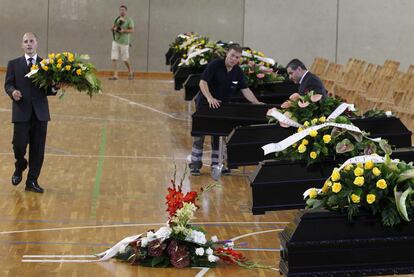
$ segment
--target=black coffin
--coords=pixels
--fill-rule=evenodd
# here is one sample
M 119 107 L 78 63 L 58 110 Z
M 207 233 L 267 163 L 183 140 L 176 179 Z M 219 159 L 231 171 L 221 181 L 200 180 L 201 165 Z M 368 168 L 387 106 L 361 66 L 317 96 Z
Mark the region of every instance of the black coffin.
M 407 274 L 414 273 L 414 222 L 405 223 L 395 228 L 382 227 L 380 219 L 369 214 L 362 214 L 356 217 L 351 224 L 345 214 L 323 211 L 306 211 L 301 213 L 280 233 L 281 251 L 280 272 L 288 277 L 297 276 L 353 276 Z
M 291 82 L 280 82 L 278 83 L 268 83 L 260 85 L 255 88 L 251 88 L 257 99 L 262 102 L 269 104 L 281 104 L 285 101 L 289 99 L 290 95 L 298 91 L 298 86 Z M 232 97 L 232 102 L 247 102 L 246 98 L 240 93 L 239 93 Z
M 267 122 L 266 114 L 269 109 L 276 106 L 272 105 L 258 105 L 243 103 L 222 103 L 219 109 L 210 109 L 207 103 L 202 103 L 200 107 L 192 116 L 192 125 L 191 136 L 207 135 L 226 136 L 236 127 L 239 126 L 255 124 L 262 124 Z
M 202 73 L 205 67 L 198 68 L 194 67 L 186 66 L 179 66 L 175 72 L 174 73 L 174 80 L 175 90 L 181 90 L 179 89 L 183 88 L 183 84 L 185 81 L 191 74 Z
M 181 58 L 181 54 L 179 52 L 175 52 L 170 59 L 170 72 L 171 70 L 174 74 L 175 73 L 178 67 L 178 65 L 180 62 Z
M 173 48 L 169 48 L 165 55 L 165 63 L 166 65 L 170 65 L 170 61 L 172 56 L 173 56 L 174 52 Z
M 260 163 L 254 172 L 249 176 L 249 180 L 252 191 L 252 210 L 253 214 L 262 214 L 268 211 L 277 210 L 298 209 L 306 207 L 303 198 L 303 193 L 308 189 L 312 187 L 321 188 L 327 178 L 331 175 L 333 168 L 345 160 L 329 161 L 325 161 L 307 166 L 305 162 L 276 161 L 272 160 L 267 160 Z M 393 152 L 392 158 L 403 160 L 407 162 L 414 161 L 414 148 L 409 148 L 405 149 L 399 149 Z
M 278 125 L 270 124 L 265 124 L 258 126 L 245 126 L 236 128 L 229 136 L 227 140 L 227 155 L 228 165 L 231 169 L 240 166 L 253 165 L 258 163 L 266 158 L 270 159 L 272 154 L 265 157 L 261 147 L 269 143 L 279 142 L 296 131 L 294 128 L 282 128 Z M 411 147 L 411 133 L 399 119 L 395 117 L 389 117 L 387 118 L 374 118 L 352 119 L 352 122 L 362 130 L 370 132 L 370 137 L 381 137 L 388 140 L 389 144 L 398 148 Z
M 185 90 L 184 99 L 186 101 L 191 101 L 200 90 L 199 85 L 199 83 L 201 78 L 201 74 L 200 73 L 198 74 L 190 74 L 183 84 Z

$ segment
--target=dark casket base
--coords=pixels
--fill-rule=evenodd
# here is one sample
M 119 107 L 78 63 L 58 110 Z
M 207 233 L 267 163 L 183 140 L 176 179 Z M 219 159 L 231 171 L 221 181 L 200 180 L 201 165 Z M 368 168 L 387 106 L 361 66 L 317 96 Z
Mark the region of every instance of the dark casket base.
M 304 211 L 280 233 L 281 251 L 280 272 L 288 276 L 352 276 L 406 274 L 414 273 L 414 222 L 406 222 L 394 228 L 384 227 L 378 217 L 363 213 L 354 218 L 353 222 L 349 222 L 346 214 L 326 211 Z
M 314 187 L 321 188 L 327 178 L 331 175 L 333 168 L 345 160 L 328 161 L 324 161 L 307 166 L 305 162 L 277 161 L 269 160 L 261 162 L 255 171 L 248 177 L 251 186 L 252 194 L 252 212 L 254 215 L 259 214 L 263 214 L 267 211 L 279 210 L 298 209 L 304 208 L 306 204 L 303 198 L 303 193 L 308 189 Z M 399 149 L 392 154 L 392 158 L 403 160 L 407 162 L 414 161 L 414 148 L 409 148 L 405 149 Z

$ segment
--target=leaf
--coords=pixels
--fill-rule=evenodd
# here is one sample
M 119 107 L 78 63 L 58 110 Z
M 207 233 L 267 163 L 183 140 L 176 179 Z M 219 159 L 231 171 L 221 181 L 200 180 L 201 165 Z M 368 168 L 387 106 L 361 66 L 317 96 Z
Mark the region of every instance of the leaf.
M 322 206 L 323 202 L 321 200 L 315 199 L 308 199 L 306 202 L 307 206 L 312 209 L 316 209 Z
M 400 174 L 397 180 L 397 182 L 402 182 L 409 179 L 414 179 L 414 169 L 409 169 L 411 170 L 408 170 Z
M 169 264 L 165 265 L 165 263 L 166 257 L 164 256 L 160 256 L 158 257 L 153 257 L 151 260 L 151 266 L 154 267 L 165 267 Z
M 407 189 L 402 193 L 397 191 L 397 186 L 395 186 L 394 189 L 394 194 L 396 202 L 397 209 L 401 216 L 405 221 L 410 221 L 407 211 L 406 202 L 408 195 L 413 194 L 414 192 L 414 190 L 410 187 Z
M 391 155 L 392 151 L 391 147 L 386 140 L 381 139 L 379 143 L 381 149 L 383 150 L 385 154 Z
M 344 139 L 336 145 L 336 152 L 339 153 L 344 153 L 348 152 L 353 151 L 355 147 L 354 146 L 349 139 Z

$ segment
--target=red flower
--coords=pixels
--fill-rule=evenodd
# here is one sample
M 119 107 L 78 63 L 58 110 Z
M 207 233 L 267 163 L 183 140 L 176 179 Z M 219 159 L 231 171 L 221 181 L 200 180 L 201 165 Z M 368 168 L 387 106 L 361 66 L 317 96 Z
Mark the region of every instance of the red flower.
M 238 264 L 242 264 L 247 262 L 247 258 L 241 253 L 230 248 L 225 249 L 223 248 L 218 248 L 215 252 L 215 253 L 221 260 L 227 264 L 233 264 L 231 265 Z

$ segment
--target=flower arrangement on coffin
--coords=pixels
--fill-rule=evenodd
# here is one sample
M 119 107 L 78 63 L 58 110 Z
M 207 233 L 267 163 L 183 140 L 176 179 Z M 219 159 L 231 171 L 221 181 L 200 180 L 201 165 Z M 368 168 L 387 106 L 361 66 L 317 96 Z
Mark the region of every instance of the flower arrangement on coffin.
M 95 74 L 96 70 L 93 64 L 88 62 L 90 56 L 86 55 L 79 55 L 68 52 L 63 52 L 61 53 L 53 53 L 49 54 L 47 59 L 44 59 L 38 64 L 33 65 L 30 72 L 25 76 L 33 79 L 32 81 L 41 88 L 49 88 L 56 84 L 61 84 L 72 87 L 81 92 L 85 92 L 91 97 L 95 94 L 101 93 L 101 85 L 100 81 Z
M 122 245 L 117 244 L 119 249 L 116 254 L 115 258 L 135 264 L 153 267 L 164 267 L 173 266 L 177 268 L 189 267 L 190 266 L 215 267 L 220 260 L 227 264 L 235 264 L 247 268 L 266 267 L 255 263 L 251 262 L 241 253 L 232 249 L 233 241 L 219 241 L 217 237 L 213 236 L 211 240 L 207 240 L 205 232 L 202 228 L 192 225 L 191 222 L 198 207 L 196 203 L 198 192 L 191 191 L 184 194 L 182 190 L 182 184 L 186 171 L 181 179 L 180 185 L 175 185 L 175 173 L 174 180 L 171 180 L 172 186 L 168 188 L 168 194 L 166 197 L 167 210 L 169 214 L 169 220 L 167 226 L 161 227 L 158 231 L 150 230 L 144 235 L 135 236 L 131 241 L 120 241 L 127 242 Z M 202 192 L 210 189 L 216 185 L 210 185 L 201 189 Z M 103 257 L 109 251 L 99 254 Z
M 282 82 L 286 80 L 286 76 L 278 74 L 276 64 L 273 59 L 267 58 L 265 56 L 262 52 L 247 49 L 243 52 L 243 56 L 240 63 L 240 66 L 244 73 L 246 77 L 247 84 L 251 87 L 255 87 L 258 85 L 265 83 L 278 82 Z
M 392 116 L 392 112 L 391 111 L 387 111 L 376 109 L 372 109 L 363 113 L 362 117 L 375 118 L 381 118 L 390 117 Z
M 394 226 L 399 224 L 404 221 L 411 221 L 414 214 L 413 202 L 414 200 L 414 170 L 413 163 L 406 163 L 402 161 L 392 160 L 387 155 L 385 158 L 378 156 L 360 156 L 348 160 L 340 167 L 334 169 L 331 176 L 326 181 L 321 189 L 312 188 L 307 190 L 304 194 L 305 200 L 307 197 L 307 207 L 312 209 L 323 208 L 333 211 L 347 212 L 349 221 L 362 210 L 372 213 L 373 215 L 381 217 L 382 224 L 386 226 Z
M 183 58 L 178 66 L 190 66 L 198 68 L 202 67 L 206 65 L 212 60 L 216 58 L 223 57 L 225 56 L 225 50 L 223 47 L 224 44 L 221 44 L 213 42 L 207 42 L 203 39 L 199 44 L 195 44 L 191 46 L 187 53 L 183 55 Z
M 263 147 L 265 154 L 276 152 L 276 157 L 282 159 L 296 161 L 300 160 L 305 161 L 309 165 L 321 160 L 332 159 L 336 159 L 336 157 L 341 157 L 345 158 L 363 154 L 391 154 L 391 149 L 386 140 L 380 139 L 373 139 L 369 138 L 367 133 L 352 125 L 348 117 L 343 116 L 339 116 L 331 121 L 326 121 L 326 117 L 314 118 L 309 122 L 305 122 L 303 127 L 299 127 L 297 133 L 276 144 L 269 144 Z
M 282 103 L 280 113 L 284 114 L 287 117 L 301 124 L 308 122 L 315 118 L 325 117 L 325 118 L 329 116 L 342 104 L 341 100 L 337 99 L 333 97 L 329 97 L 323 98 L 322 95 L 312 91 L 304 95 L 300 95 L 299 93 L 295 93 L 290 96 L 289 99 Z M 355 116 L 354 110 L 353 108 L 349 108 L 344 111 L 346 115 L 350 117 Z M 280 127 L 288 127 L 290 126 L 279 121 Z M 274 118 L 270 118 L 268 122 L 279 122 Z
M 187 43 L 191 43 L 194 40 L 200 38 L 200 36 L 198 33 L 190 32 L 184 32 L 186 33 L 179 34 L 174 41 L 174 42 L 169 45 L 172 50 L 173 48 L 174 53 L 178 53 L 181 52 L 182 54 L 186 53 L 188 49 L 186 49 L 187 47 Z

